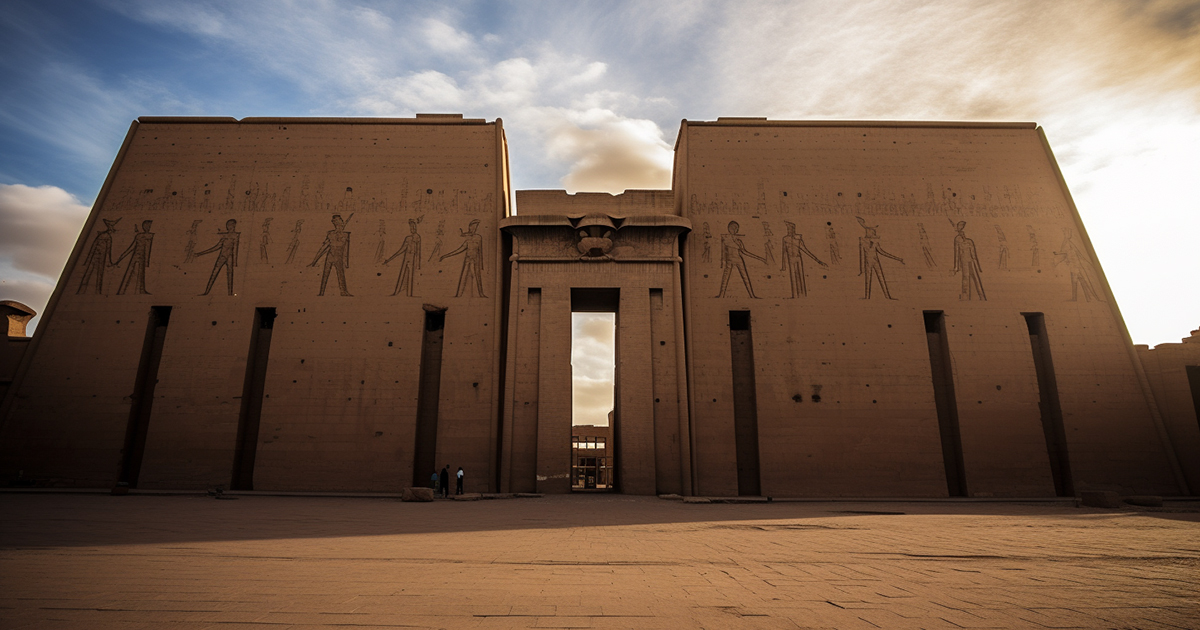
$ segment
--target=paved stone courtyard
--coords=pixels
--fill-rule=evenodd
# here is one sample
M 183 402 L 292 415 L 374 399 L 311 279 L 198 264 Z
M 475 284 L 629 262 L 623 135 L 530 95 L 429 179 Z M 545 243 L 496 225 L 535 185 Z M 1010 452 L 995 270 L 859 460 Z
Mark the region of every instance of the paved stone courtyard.
M 421 504 L 382 499 L 249 496 L 224 501 L 200 496 L 141 496 L 0 494 L 0 627 L 15 628 L 773 628 L 1200 628 L 1200 503 L 1170 502 L 1164 511 L 1083 509 L 1060 503 L 901 502 L 840 502 L 694 505 L 652 498 L 600 495 Z

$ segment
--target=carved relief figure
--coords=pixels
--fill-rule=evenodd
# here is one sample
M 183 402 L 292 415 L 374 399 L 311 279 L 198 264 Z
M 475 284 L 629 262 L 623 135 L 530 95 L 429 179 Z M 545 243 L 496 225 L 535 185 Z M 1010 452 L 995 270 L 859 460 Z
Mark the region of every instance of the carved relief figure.
M 352 297 L 348 290 L 345 274 L 345 270 L 349 267 L 350 251 L 350 233 L 344 229 L 353 212 L 345 222 L 339 214 L 334 214 L 331 218 L 333 229 L 328 231 L 321 248 L 316 255 L 309 267 L 315 267 L 320 260 L 324 257 L 324 263 L 319 296 L 324 295 L 331 270 L 336 271 L 338 284 L 341 296 Z
M 378 241 L 374 261 L 377 263 L 382 263 L 386 264 L 384 257 L 386 254 L 386 244 L 385 240 L 386 230 L 386 223 L 384 219 L 380 219 L 376 232 L 375 232 L 378 237 Z
M 764 257 L 772 266 L 775 262 L 775 257 L 773 253 L 773 242 L 772 244 L 773 233 L 770 228 L 768 221 L 763 221 L 762 223 L 764 235 Z
M 217 251 L 217 256 L 203 295 L 209 295 L 212 288 L 220 271 L 223 266 L 226 272 L 227 288 L 227 294 L 233 296 L 234 269 L 237 265 L 238 252 L 240 233 L 236 231 L 237 221 L 230 218 L 226 223 L 226 232 L 217 232 L 221 237 L 216 245 L 200 252 L 196 252 L 196 256 L 200 256 Z
M 750 297 L 757 298 L 753 290 L 749 273 L 743 256 L 749 256 L 766 264 L 765 259 L 747 250 L 739 233 L 740 225 L 735 221 L 730 221 L 728 225 L 728 233 L 721 236 L 721 266 L 724 270 L 718 295 L 715 297 L 725 297 L 731 273 L 736 268 Z
M 473 276 L 475 289 L 478 297 L 487 297 L 484 293 L 482 283 L 482 275 L 484 267 L 483 256 L 483 239 L 476 231 L 480 222 L 477 218 L 470 222 L 467 230 L 460 230 L 460 234 L 464 240 L 458 248 L 440 257 L 439 262 L 443 261 L 447 258 L 463 253 L 464 259 L 457 288 L 456 297 L 462 297 L 468 286 L 468 278 Z
M 265 218 L 261 226 L 260 247 L 260 260 L 263 262 L 269 262 L 268 257 L 268 246 L 271 242 L 270 231 L 270 224 L 273 219 L 271 218 Z
M 933 254 L 928 235 L 922 223 L 917 223 L 919 234 L 919 239 L 925 262 L 928 268 L 932 269 L 937 267 Z
M 1033 267 L 1036 268 L 1040 266 L 1040 253 L 1036 233 L 1030 224 L 1026 226 L 1028 233 L 1031 252 L 1031 262 Z
M 841 259 L 840 254 L 840 250 L 838 245 L 837 236 L 831 222 L 827 222 L 826 235 L 830 253 L 830 263 L 835 265 L 839 263 Z
M 803 241 L 802 235 L 796 233 L 795 223 L 784 221 L 788 233 L 782 240 L 781 254 L 783 261 L 782 271 L 786 270 L 789 274 L 791 289 L 791 297 L 795 298 L 801 295 L 807 295 L 805 274 L 803 262 L 803 256 L 807 255 L 824 268 L 829 267 L 808 250 Z
M 999 257 L 998 268 L 1002 270 L 1008 270 L 1009 268 L 1008 262 L 1009 256 L 1009 251 L 1005 234 L 999 225 L 994 225 L 997 235 L 999 247 Z
M 421 239 L 417 229 L 419 223 L 411 218 L 408 222 L 411 233 L 406 237 L 401 247 L 390 257 L 382 262 L 386 265 L 396 258 L 402 256 L 402 264 L 393 295 L 399 295 L 403 290 L 408 297 L 413 296 L 415 281 L 416 270 L 420 269 L 421 263 L 420 259 Z
M 444 235 L 445 219 L 440 219 L 435 232 L 435 243 L 428 261 L 432 261 L 434 257 L 439 255 L 442 245 L 442 238 Z
M 117 266 L 127 257 L 131 258 L 116 294 L 124 295 L 132 282 L 134 285 L 134 293 L 139 294 L 148 294 L 145 285 L 145 270 L 149 265 L 154 234 L 149 231 L 152 224 L 151 220 L 142 221 L 140 233 L 135 225 L 135 234 L 130 245 L 112 265 Z
M 118 218 L 114 220 L 103 219 L 106 228 L 96 233 L 92 245 L 84 262 L 85 270 L 76 294 L 86 293 L 93 278 L 95 282 L 95 293 L 103 294 L 103 281 L 105 270 L 114 264 L 111 262 L 112 244 L 112 239 L 117 223 L 122 219 Z
M 713 237 L 708 222 L 702 222 L 702 234 L 704 239 L 703 243 L 702 258 L 703 262 L 712 262 L 711 241 Z
M 986 299 L 980 276 L 982 269 L 973 240 L 965 236 L 965 221 L 959 221 L 955 226 L 957 234 L 954 240 L 954 256 L 955 266 L 951 273 L 960 273 L 962 281 L 959 300 L 972 300 L 976 293 L 981 301 Z
M 204 220 L 194 220 L 189 230 L 186 231 L 187 239 L 184 250 L 185 257 L 183 263 L 189 263 L 193 261 L 195 257 L 195 247 L 197 243 L 197 233 L 199 224 Z
M 1061 262 L 1066 264 L 1070 273 L 1071 285 L 1071 301 L 1078 301 L 1078 295 L 1081 288 L 1085 301 L 1090 301 L 1094 298 L 1103 301 L 1094 288 L 1090 276 L 1090 258 L 1072 241 L 1073 235 L 1070 229 L 1063 228 L 1064 240 L 1059 251 L 1053 252 L 1056 266 Z
M 904 264 L 902 259 L 885 251 L 879 246 L 877 226 L 868 226 L 861 217 L 855 217 L 865 232 L 864 236 L 859 238 L 860 266 L 859 276 L 864 276 L 865 293 L 863 299 L 870 299 L 873 281 L 877 278 L 884 295 L 889 300 L 895 300 L 890 294 L 880 258 L 881 255 Z
M 288 247 L 288 255 L 285 263 L 289 264 L 292 263 L 299 247 L 300 241 L 300 235 L 304 221 L 304 219 L 300 219 L 295 222 L 292 232 L 292 238 Z

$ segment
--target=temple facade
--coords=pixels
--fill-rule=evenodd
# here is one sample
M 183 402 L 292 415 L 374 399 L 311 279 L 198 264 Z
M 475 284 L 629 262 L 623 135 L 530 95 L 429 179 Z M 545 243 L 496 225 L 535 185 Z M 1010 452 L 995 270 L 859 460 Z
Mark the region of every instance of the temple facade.
M 622 194 L 510 190 L 503 122 L 420 114 L 412 119 L 142 118 L 133 123 L 32 340 L 23 346 L 0 409 L 0 474 L 44 486 L 391 492 L 420 484 L 444 465 L 465 468 L 467 492 L 568 492 L 586 487 L 636 494 L 805 497 L 1054 497 L 1101 489 L 1130 494 L 1183 495 L 1200 484 L 1200 424 L 1187 418 L 1185 381 L 1170 381 L 1171 404 L 1159 405 L 1150 379 L 1179 370 L 1156 367 L 1147 375 L 1041 129 L 1032 124 L 771 121 L 743 118 L 681 123 L 671 190 L 629 190 Z M 616 387 L 611 426 L 582 437 L 571 424 L 571 313 L 616 313 Z

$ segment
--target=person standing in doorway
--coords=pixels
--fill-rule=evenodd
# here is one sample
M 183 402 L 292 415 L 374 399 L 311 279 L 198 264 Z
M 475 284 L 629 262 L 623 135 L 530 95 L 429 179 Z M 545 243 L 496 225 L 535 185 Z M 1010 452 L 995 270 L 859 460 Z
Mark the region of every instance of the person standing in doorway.
M 430 486 L 436 496 L 439 488 L 439 474 L 436 469 L 432 474 L 430 480 Z
M 441 471 L 439 478 L 440 478 L 440 489 L 443 498 L 448 498 L 449 486 L 449 467 L 447 463 Z
M 460 495 L 464 494 L 463 488 L 464 480 L 464 471 L 462 467 L 459 467 L 456 474 L 456 495 Z

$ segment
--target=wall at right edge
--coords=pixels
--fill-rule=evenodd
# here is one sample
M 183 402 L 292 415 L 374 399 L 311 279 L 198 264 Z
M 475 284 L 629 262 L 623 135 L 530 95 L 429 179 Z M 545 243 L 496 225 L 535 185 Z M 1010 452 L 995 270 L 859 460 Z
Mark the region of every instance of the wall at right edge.
M 675 195 L 693 226 L 684 251 L 696 491 L 701 496 L 739 493 L 734 370 L 744 370 L 731 353 L 730 311 L 750 311 L 761 494 L 779 496 L 947 496 L 947 459 L 961 458 L 966 496 L 1052 496 L 1056 493 L 1043 421 L 1043 402 L 1025 313 L 1043 314 L 1074 490 L 1113 490 L 1126 494 L 1180 494 L 1172 462 L 1139 376 L 1136 360 L 1093 254 L 1035 124 L 790 123 L 761 120 L 683 122 L 676 154 Z M 941 312 L 945 327 L 940 339 L 948 348 L 959 447 L 945 439 L 934 396 L 934 373 L 924 315 Z
M 1182 343 L 1164 343 L 1151 348 L 1144 345 L 1136 346 L 1176 454 L 1193 495 L 1200 491 L 1200 380 L 1200 329 L 1191 331 L 1190 337 L 1182 339 Z

